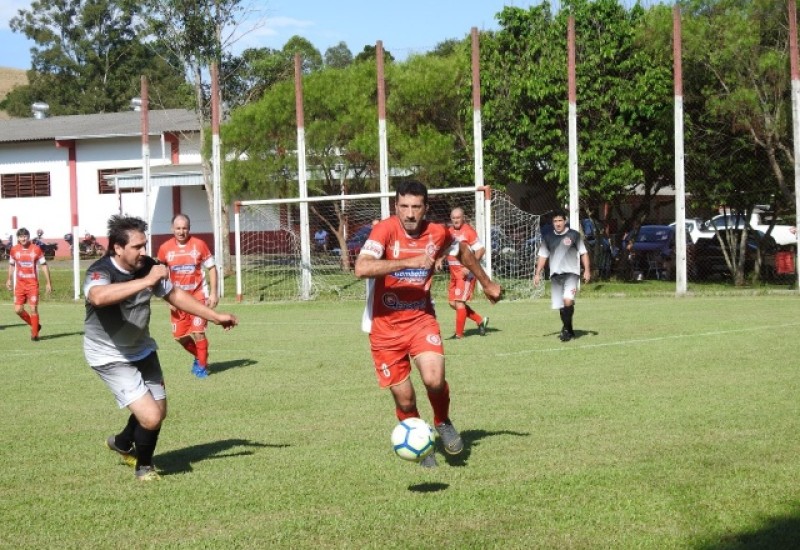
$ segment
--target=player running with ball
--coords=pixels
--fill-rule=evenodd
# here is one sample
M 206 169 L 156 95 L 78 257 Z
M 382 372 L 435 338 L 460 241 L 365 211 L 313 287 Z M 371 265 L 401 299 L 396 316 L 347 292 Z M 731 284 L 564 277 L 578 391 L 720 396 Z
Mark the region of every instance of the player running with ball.
M 420 182 L 406 181 L 397 185 L 395 203 L 396 215 L 382 221 L 374 226 L 356 261 L 355 270 L 356 277 L 368 279 L 367 302 L 361 328 L 370 335 L 371 352 L 379 385 L 392 391 L 398 420 L 419 416 L 414 388 L 410 378 L 412 361 L 418 369 L 433 410 L 434 425 L 448 454 L 459 454 L 465 445 L 449 417 L 450 391 L 445 375 L 445 360 L 440 328 L 436 319 L 430 291 L 435 263 L 438 258 L 447 253 L 454 241 L 445 226 L 424 220 L 428 205 L 427 188 Z M 481 284 L 488 299 L 494 303 L 502 298 L 502 288 L 490 279 L 467 244 L 462 241 L 458 254 L 459 261 L 472 272 Z M 436 460 L 433 452 L 421 462 L 423 467 L 436 467 Z

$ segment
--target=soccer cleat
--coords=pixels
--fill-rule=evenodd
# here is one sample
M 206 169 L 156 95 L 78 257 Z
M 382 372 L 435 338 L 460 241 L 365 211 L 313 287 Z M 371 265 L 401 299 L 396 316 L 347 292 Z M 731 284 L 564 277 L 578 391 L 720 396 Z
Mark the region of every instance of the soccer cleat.
M 436 455 L 432 452 L 429 454 L 418 463 L 424 468 L 429 469 L 436 468 L 438 465 L 435 456 Z
M 161 479 L 159 475 L 156 471 L 154 466 L 151 465 L 147 466 L 141 466 L 136 469 L 135 474 L 136 479 L 143 482 L 148 481 L 157 481 Z
M 459 340 L 463 338 L 463 335 L 460 335 L 454 334 L 449 337 L 448 336 L 448 340 Z
M 574 333 L 572 333 L 569 331 L 565 329 L 563 329 L 559 335 L 559 339 L 563 342 L 569 341 L 570 340 L 574 337 Z
M 478 326 L 479 335 L 481 336 L 485 336 L 489 321 L 489 317 L 484 317 L 482 321 Z
M 118 453 L 123 463 L 134 468 L 136 464 L 136 455 L 135 450 L 132 446 L 128 451 L 125 451 L 116 446 L 115 440 L 115 436 L 112 435 L 107 438 L 106 442 L 106 446 L 111 450 Z
M 31 341 L 38 342 L 39 340 L 39 336 L 34 336 L 32 334 L 31 338 Z
M 461 453 L 464 448 L 463 440 L 449 419 L 436 425 L 435 428 L 441 438 L 445 450 L 448 454 L 455 455 Z
M 200 379 L 206 379 L 209 375 L 208 369 L 203 367 L 198 364 L 192 368 L 192 372 L 194 376 Z

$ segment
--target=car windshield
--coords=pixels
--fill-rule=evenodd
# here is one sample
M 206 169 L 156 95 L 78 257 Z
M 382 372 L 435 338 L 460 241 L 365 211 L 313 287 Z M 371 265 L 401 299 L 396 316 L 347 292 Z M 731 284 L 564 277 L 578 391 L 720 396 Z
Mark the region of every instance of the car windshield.
M 650 228 L 642 227 L 637 236 L 637 242 L 660 242 L 669 240 L 669 230 L 665 228 Z

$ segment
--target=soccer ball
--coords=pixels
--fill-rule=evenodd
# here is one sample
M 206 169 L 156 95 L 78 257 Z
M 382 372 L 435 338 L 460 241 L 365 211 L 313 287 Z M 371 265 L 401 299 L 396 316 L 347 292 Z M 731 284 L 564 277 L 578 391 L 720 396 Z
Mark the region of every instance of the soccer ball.
M 401 421 L 393 430 L 391 436 L 391 440 L 395 453 L 401 458 L 405 460 L 417 462 L 422 460 L 432 452 L 434 448 L 434 435 L 430 426 L 423 420 L 419 418 L 413 417 Z

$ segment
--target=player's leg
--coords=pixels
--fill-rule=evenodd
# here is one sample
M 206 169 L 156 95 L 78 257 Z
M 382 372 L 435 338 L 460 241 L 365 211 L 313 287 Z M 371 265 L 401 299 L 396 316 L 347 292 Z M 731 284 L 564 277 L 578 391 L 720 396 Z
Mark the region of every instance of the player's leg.
M 565 309 L 564 294 L 566 275 L 562 274 L 551 275 L 551 308 L 559 311 L 560 318 L 562 322 L 562 327 L 558 338 L 563 341 L 568 341 L 571 337 L 567 328 L 567 310 Z
M 38 288 L 28 293 L 27 297 L 30 308 L 30 313 L 31 341 L 38 341 L 41 328 L 40 318 L 38 311 L 38 304 L 39 298 Z
M 203 370 L 207 376 L 208 372 L 209 344 L 206 334 L 207 321 L 201 317 L 191 315 L 191 322 L 190 334 L 194 341 L 196 352 L 196 356 L 198 364 L 198 370 Z
M 475 289 L 476 279 L 471 274 L 465 281 L 463 296 L 463 301 L 465 308 L 467 318 L 475 322 L 478 327 L 480 336 L 485 336 L 488 323 L 488 317 L 483 317 L 470 307 L 468 303 L 471 299 Z
M 411 353 L 426 389 L 434 414 L 434 426 L 441 437 L 446 452 L 450 454 L 459 454 L 463 449 L 463 441 L 450 420 L 450 390 L 445 374 L 445 364 L 444 351 L 441 341 L 438 324 L 433 317 L 419 324 L 420 330 L 413 335 Z
M 577 293 L 577 289 L 579 280 L 579 275 L 570 274 L 565 277 L 562 297 L 564 305 L 562 309 L 563 313 L 563 318 L 565 327 L 571 339 L 575 335 L 573 326 L 574 304 Z
M 120 408 L 128 408 L 131 414 L 124 429 L 116 436 L 109 437 L 106 441 L 108 447 L 122 456 L 123 460 L 130 465 L 134 449 L 137 456 L 137 479 L 146 480 L 157 479 L 157 475 L 152 465 L 152 458 L 162 422 L 166 416 L 167 408 L 166 394 L 160 365 L 156 352 L 136 363 L 118 362 L 92 367 L 113 394 Z
M 153 457 L 163 421 L 167 414 L 167 401 L 163 381 L 163 375 L 157 354 L 154 352 L 144 359 L 135 363 L 148 390 L 137 399 L 127 405 L 139 424 L 134 429 L 134 443 L 137 453 L 136 474 L 137 480 L 148 481 L 159 478 L 153 465 Z

